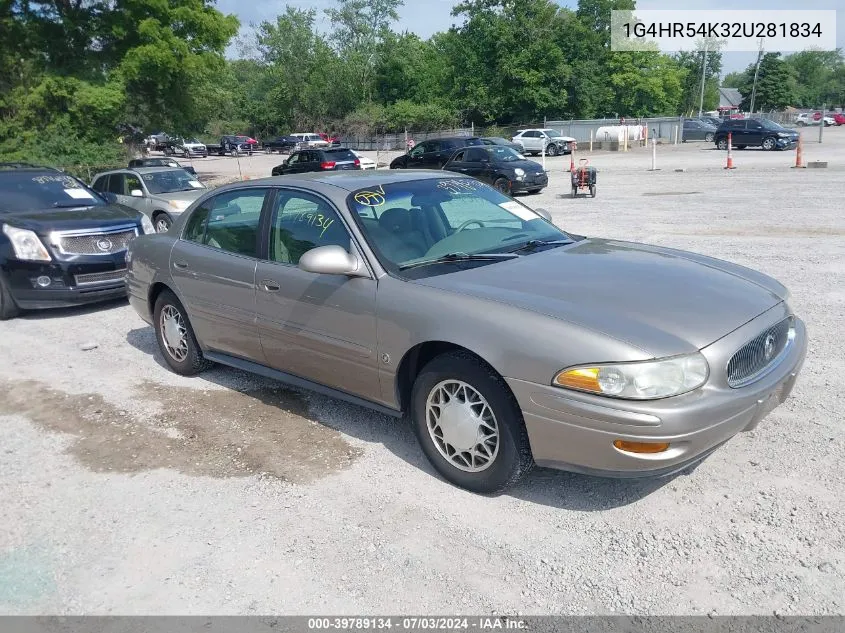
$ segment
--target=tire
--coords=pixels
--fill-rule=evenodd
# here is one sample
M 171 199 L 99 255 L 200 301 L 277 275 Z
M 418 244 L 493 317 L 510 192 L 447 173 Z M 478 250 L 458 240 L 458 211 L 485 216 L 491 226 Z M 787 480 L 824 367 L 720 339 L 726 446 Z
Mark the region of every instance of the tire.
M 510 195 L 511 191 L 510 183 L 507 179 L 503 178 L 497 178 L 493 184 L 494 188 L 501 193 L 508 195 Z
M 7 284 L 0 274 L 0 321 L 13 319 L 18 315 L 20 311 L 12 296 Z
M 776 147 L 776 142 L 774 138 L 768 137 L 762 140 L 763 141 L 761 146 L 763 150 L 768 151 L 773 151 Z
M 157 343 L 165 361 L 174 373 L 184 376 L 193 376 L 210 367 L 211 363 L 203 358 L 185 309 L 174 293 L 169 290 L 164 290 L 156 300 L 153 312 Z M 168 349 L 175 341 L 171 342 L 166 339 L 166 331 L 162 324 L 169 314 L 173 319 L 177 314 L 183 331 L 183 347 Z M 167 310 L 167 314 L 163 319 L 163 313 Z
M 714 138 L 714 134 L 712 133 L 706 133 L 704 139 L 707 142 L 713 142 Z
M 797 127 L 805 127 L 806 125 L 807 124 L 803 121 L 799 121 L 796 123 Z
M 153 224 L 157 233 L 166 233 L 172 225 L 173 222 L 171 217 L 165 212 L 161 211 L 153 214 Z
M 549 144 L 549 145 L 546 149 L 546 155 L 553 157 L 558 155 L 558 149 L 556 145 L 554 144 Z
M 169 156 L 173 154 L 173 150 L 169 147 L 165 147 L 163 150 L 163 154 L 166 156 Z
M 413 427 L 425 455 L 437 471 L 452 484 L 475 493 L 494 494 L 511 486 L 532 469 L 534 464 L 521 410 L 506 383 L 490 366 L 468 352 L 453 352 L 436 357 L 423 368 L 412 387 L 411 416 Z M 450 431 L 447 427 L 433 425 L 433 430 L 429 430 L 429 422 L 437 421 L 436 411 L 444 412 L 444 405 L 454 401 L 458 403 L 475 402 L 478 408 L 465 407 L 486 420 L 485 427 L 468 416 L 452 416 L 459 425 Z M 496 435 L 488 435 L 483 442 L 476 441 L 483 428 L 492 430 L 491 423 L 496 430 Z M 448 440 L 475 443 L 462 452 L 463 445 L 453 446 Z M 483 446 L 487 455 L 482 455 L 478 449 Z M 468 423 L 463 429 L 459 423 Z M 463 468 L 454 464 L 461 463 Z
M 727 150 L 728 145 L 727 140 L 728 139 L 722 138 L 717 141 L 717 148 L 720 150 Z
M 595 185 L 591 185 L 590 188 L 590 194 L 591 198 L 595 198 L 596 196 L 596 187 Z

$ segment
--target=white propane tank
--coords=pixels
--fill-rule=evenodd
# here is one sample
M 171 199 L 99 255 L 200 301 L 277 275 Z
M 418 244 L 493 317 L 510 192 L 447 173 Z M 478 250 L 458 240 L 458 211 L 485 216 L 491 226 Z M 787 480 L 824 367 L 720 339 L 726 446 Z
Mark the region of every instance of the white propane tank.
M 643 127 L 640 125 L 631 125 L 623 126 L 617 125 L 615 126 L 604 126 L 599 128 L 596 133 L 595 138 L 596 142 L 611 142 L 616 141 L 623 144 L 627 132 L 628 141 L 639 141 L 643 139 Z

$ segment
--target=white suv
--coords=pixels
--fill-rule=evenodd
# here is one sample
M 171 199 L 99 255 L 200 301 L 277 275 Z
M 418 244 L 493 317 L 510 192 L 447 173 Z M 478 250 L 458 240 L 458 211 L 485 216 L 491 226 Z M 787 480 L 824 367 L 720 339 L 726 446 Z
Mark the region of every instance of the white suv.
M 803 113 L 796 115 L 795 122 L 797 126 L 802 127 L 808 125 L 819 125 L 821 117 L 821 112 L 813 112 L 809 113 Z M 824 116 L 824 126 L 831 126 L 836 124 L 834 118 L 830 116 Z
M 524 148 L 524 154 L 528 155 L 533 153 L 538 155 L 542 153 L 545 148 L 546 155 L 553 156 L 571 153 L 571 144 L 577 142 L 575 138 L 564 136 L 559 130 L 549 129 L 528 129 L 524 130 L 519 130 L 516 135 L 512 138 L 512 142 L 519 144 Z
M 295 133 L 290 135 L 298 140 L 298 149 L 321 148 L 330 146 L 330 143 L 324 140 L 317 133 Z

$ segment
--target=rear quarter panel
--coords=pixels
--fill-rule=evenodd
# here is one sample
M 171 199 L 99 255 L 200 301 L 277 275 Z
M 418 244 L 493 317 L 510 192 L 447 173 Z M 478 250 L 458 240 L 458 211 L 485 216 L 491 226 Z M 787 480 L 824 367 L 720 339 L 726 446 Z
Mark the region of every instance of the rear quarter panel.
M 155 284 L 162 283 L 178 294 L 177 290 L 170 277 L 169 270 L 170 253 L 176 240 L 168 234 L 155 234 L 138 237 L 133 241 L 128 251 L 126 284 L 130 303 L 142 319 L 152 324 L 152 312 L 153 306 L 149 304 L 150 291 Z

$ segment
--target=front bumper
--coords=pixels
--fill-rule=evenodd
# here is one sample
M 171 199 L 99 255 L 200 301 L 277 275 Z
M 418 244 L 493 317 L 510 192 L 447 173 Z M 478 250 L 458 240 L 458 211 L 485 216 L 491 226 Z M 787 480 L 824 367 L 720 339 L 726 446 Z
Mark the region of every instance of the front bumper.
M 126 296 L 125 271 L 125 252 L 107 256 L 78 257 L 72 262 L 34 262 L 10 260 L 4 264 L 0 273 L 4 276 L 13 298 L 18 307 L 22 309 L 36 309 L 70 307 L 119 298 Z M 39 277 L 50 277 L 50 284 L 46 287 L 39 286 L 36 281 Z
M 802 321 L 795 319 L 796 336 L 775 369 L 756 382 L 734 390 L 727 385 L 725 375 L 727 361 L 743 344 L 767 328 L 788 316 L 787 308 L 781 304 L 701 351 L 710 362 L 711 374 L 706 384 L 692 393 L 651 402 L 617 400 L 506 378 L 522 410 L 535 462 L 541 466 L 610 477 L 650 477 L 670 475 L 700 461 L 738 433 L 751 430 L 790 395 L 806 355 L 806 330 Z M 656 454 L 636 454 L 621 451 L 612 444 L 617 440 L 640 442 L 669 442 L 669 450 Z
M 797 147 L 798 143 L 798 139 L 788 138 L 777 138 L 776 145 L 777 149 L 793 149 Z
M 548 176 L 545 172 L 537 174 L 526 174 L 523 180 L 519 180 L 513 179 L 511 182 L 511 191 L 514 193 L 520 193 L 539 190 L 548 186 Z

